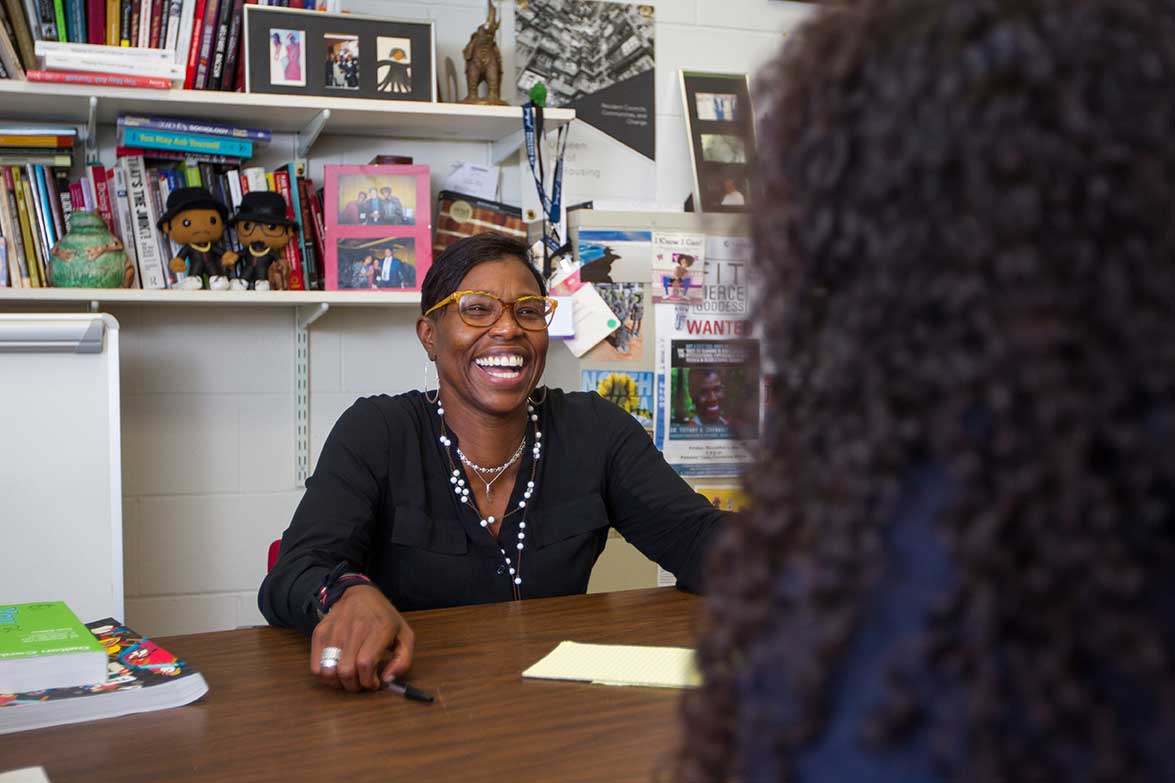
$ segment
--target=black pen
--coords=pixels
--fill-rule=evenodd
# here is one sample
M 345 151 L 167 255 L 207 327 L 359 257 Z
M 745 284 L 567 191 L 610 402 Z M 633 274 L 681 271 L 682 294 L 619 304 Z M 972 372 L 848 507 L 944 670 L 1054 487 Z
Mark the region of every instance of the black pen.
M 405 683 L 399 683 L 392 679 L 384 688 L 403 696 L 408 699 L 429 703 L 434 703 L 434 696 L 413 686 Z

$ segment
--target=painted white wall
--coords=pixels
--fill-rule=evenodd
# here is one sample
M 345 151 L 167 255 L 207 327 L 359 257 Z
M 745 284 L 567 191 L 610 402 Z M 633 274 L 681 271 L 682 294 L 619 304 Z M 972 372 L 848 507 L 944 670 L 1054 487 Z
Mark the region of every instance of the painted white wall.
M 264 622 L 256 607 L 256 590 L 264 574 L 267 545 L 283 532 L 302 493 L 294 483 L 293 314 L 286 308 L 198 308 L 133 306 L 110 308 L 122 326 L 124 495 L 127 622 L 151 636 L 217 630 Z M 689 159 L 676 74 L 680 68 L 750 73 L 775 53 L 785 34 L 812 6 L 784 0 L 667 0 L 656 5 L 657 89 L 657 195 L 659 202 L 679 208 L 690 191 Z M 338 415 L 359 396 L 420 388 L 424 356 L 414 337 L 412 308 L 335 308 L 311 327 L 311 434 L 315 456 Z M 320 183 L 323 163 L 365 163 L 377 152 L 409 154 L 443 172 L 454 159 L 487 163 L 487 144 L 362 139 L 322 137 L 312 152 L 311 174 Z M 353 12 L 436 20 L 439 64 L 447 54 L 460 66 L 461 52 L 470 32 L 484 19 L 485 5 L 478 0 L 345 0 L 344 6 Z M 644 560 L 614 538 L 606 555 L 612 570 L 593 582 L 594 589 L 653 584 L 653 575 L 632 574 Z M 578 388 L 578 366 L 564 346 L 553 344 L 547 374 L 549 384 Z M 293 140 L 279 136 L 260 162 L 270 167 L 290 158 Z M 520 184 L 517 165 L 504 168 L 504 199 L 518 204 Z

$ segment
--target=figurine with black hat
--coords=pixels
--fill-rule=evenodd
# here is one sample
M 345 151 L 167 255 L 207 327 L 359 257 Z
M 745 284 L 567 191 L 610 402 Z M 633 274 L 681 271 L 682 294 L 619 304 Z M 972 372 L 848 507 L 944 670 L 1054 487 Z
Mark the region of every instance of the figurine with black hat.
M 247 286 L 256 290 L 285 290 L 289 288 L 290 270 L 282 252 L 298 229 L 297 222 L 287 217 L 287 203 L 280 193 L 269 191 L 253 191 L 244 195 L 238 210 L 230 222 L 236 228 L 237 236 L 245 250 L 242 257 L 241 279 Z
M 188 274 L 176 287 L 183 289 L 201 289 L 224 290 L 230 288 L 233 268 L 239 256 L 231 250 L 223 251 L 219 244 L 225 230 L 228 213 L 227 207 L 203 188 L 197 187 L 186 187 L 175 190 L 168 196 L 166 210 L 157 222 L 157 227 L 182 248 L 169 263 L 171 272 Z

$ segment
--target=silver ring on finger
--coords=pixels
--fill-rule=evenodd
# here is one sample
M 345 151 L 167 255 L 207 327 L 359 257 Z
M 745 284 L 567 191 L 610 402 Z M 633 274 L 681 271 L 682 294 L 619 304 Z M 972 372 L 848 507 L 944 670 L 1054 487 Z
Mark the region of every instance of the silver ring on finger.
M 323 648 L 320 658 L 320 667 L 324 669 L 333 669 L 337 668 L 342 652 L 341 648 L 334 646 Z

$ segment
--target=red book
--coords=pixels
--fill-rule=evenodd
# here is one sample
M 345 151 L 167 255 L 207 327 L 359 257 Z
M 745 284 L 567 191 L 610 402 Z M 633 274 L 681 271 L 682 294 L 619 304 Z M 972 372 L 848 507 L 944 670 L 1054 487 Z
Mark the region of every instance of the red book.
M 220 3 L 226 0 L 207 0 L 205 8 L 204 20 L 200 39 L 197 46 L 197 41 L 193 39 L 193 45 L 199 49 L 193 88 L 199 90 L 207 89 L 211 67 L 213 50 L 217 34 L 217 23 L 219 19 L 219 11 Z
M 71 204 L 74 211 L 80 211 L 86 209 L 83 187 L 80 182 L 71 182 L 69 186 Z
M 123 87 L 157 89 L 171 89 L 171 80 L 160 77 L 150 77 L 116 74 L 64 71 L 29 70 L 25 73 L 29 81 L 94 85 L 112 87 Z
M 307 177 L 297 177 L 300 213 L 299 220 L 301 231 L 299 248 L 302 252 L 304 272 L 308 288 L 318 289 L 319 270 L 321 266 L 316 257 L 313 235 L 313 223 L 309 204 L 311 187 Z
M 284 250 L 284 256 L 290 265 L 290 290 L 305 290 L 305 280 L 296 236 L 288 242 Z M 292 202 L 289 175 L 287 171 L 283 169 L 273 172 L 275 188 L 286 201 L 286 218 L 296 221 L 291 204 Z
M 131 22 L 130 39 L 132 47 L 140 47 L 139 37 L 141 21 L 141 4 L 143 0 L 131 0 Z
M 88 42 L 94 44 L 106 44 L 106 27 L 105 0 L 87 0 L 86 5 L 87 34 Z
M 199 43 L 202 39 L 203 23 L 207 0 L 196 0 L 191 40 L 188 53 L 188 61 L 184 84 L 184 89 L 193 89 L 199 60 Z
M 165 11 L 164 7 L 168 4 L 165 0 L 155 0 L 152 9 L 148 48 L 162 48 L 164 41 L 162 41 L 162 24 Z
M 112 205 L 108 187 L 106 169 L 100 164 L 87 166 L 94 191 L 97 212 L 101 215 L 110 230 L 114 233 L 115 227 Z
M 313 187 L 313 183 L 308 182 L 309 200 L 310 211 L 313 222 L 313 235 L 318 257 L 325 262 L 326 257 L 325 234 L 325 222 L 321 204 Z

